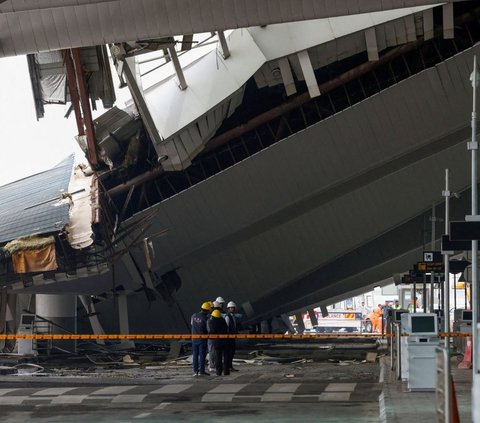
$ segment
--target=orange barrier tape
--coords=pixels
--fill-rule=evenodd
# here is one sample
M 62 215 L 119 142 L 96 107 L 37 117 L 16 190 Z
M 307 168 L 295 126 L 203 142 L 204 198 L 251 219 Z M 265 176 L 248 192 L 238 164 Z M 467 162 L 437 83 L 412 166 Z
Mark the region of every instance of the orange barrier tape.
M 149 340 L 202 339 L 307 339 L 330 338 L 372 338 L 395 337 L 395 334 L 365 334 L 344 333 L 340 334 L 252 334 L 218 335 L 203 335 L 181 334 L 0 334 L 0 340 L 125 340 Z M 472 334 L 462 333 L 440 333 L 438 337 L 470 337 Z M 400 336 L 408 336 L 406 333 Z

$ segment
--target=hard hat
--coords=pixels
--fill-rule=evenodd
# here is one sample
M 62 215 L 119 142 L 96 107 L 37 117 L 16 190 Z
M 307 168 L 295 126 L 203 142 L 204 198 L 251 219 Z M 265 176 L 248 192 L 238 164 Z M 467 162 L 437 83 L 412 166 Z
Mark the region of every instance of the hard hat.
M 213 304 L 213 308 L 219 308 L 221 307 L 221 303 L 220 303 L 216 301 L 214 301 Z
M 210 307 L 210 309 L 213 309 L 214 308 L 214 304 L 213 301 L 208 301 L 208 303 Z
M 218 303 L 225 303 L 225 300 L 221 297 L 217 297 L 216 300 Z
M 227 304 L 227 308 L 234 307 L 236 308 L 236 306 L 235 302 L 231 301 Z
M 212 317 L 217 318 L 221 318 L 222 316 L 220 311 L 218 310 L 214 310 L 211 314 Z
M 201 309 L 206 311 L 210 311 L 211 309 L 209 302 L 204 302 L 201 307 Z

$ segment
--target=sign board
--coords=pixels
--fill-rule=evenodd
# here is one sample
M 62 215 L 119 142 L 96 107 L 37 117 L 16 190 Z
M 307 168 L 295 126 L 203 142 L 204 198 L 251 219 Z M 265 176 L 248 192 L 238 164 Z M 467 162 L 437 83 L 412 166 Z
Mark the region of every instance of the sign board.
M 451 221 L 450 224 L 450 239 L 453 241 L 465 241 L 480 240 L 480 221 L 473 221 L 469 222 L 463 221 Z
M 440 251 L 424 251 L 423 254 L 423 261 L 426 262 L 433 263 L 431 262 L 441 263 L 443 259 L 442 255 Z
M 443 235 L 441 241 L 441 247 L 442 251 L 471 251 L 472 247 L 471 245 L 471 241 L 455 241 L 451 240 L 449 235 Z
M 437 273 L 441 273 L 444 271 L 444 267 L 442 262 L 418 262 L 417 264 L 417 268 L 419 273 L 429 273 L 433 272 Z

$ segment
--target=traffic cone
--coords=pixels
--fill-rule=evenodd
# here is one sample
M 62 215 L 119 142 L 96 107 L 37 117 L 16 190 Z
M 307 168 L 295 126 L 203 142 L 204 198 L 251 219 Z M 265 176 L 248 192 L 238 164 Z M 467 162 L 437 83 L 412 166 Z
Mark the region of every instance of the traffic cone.
M 455 387 L 454 383 L 453 378 L 454 377 L 450 376 L 450 382 L 451 390 L 450 388 L 451 394 L 451 423 L 460 423 L 459 413 L 458 408 L 456 397 Z
M 458 368 L 463 369 L 471 369 L 472 367 L 472 348 L 471 337 L 467 337 L 466 346 L 463 359 L 458 366 Z

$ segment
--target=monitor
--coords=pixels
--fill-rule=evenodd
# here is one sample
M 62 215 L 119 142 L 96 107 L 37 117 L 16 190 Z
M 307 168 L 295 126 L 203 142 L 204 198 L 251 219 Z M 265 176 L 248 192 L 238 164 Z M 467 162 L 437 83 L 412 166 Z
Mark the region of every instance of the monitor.
M 410 317 L 411 323 L 411 332 L 410 330 L 411 335 L 437 335 L 438 330 L 437 327 L 437 316 L 433 315 L 413 315 Z
M 467 321 L 472 321 L 472 310 L 463 310 L 462 313 L 462 319 L 460 320 Z
M 402 328 L 402 332 L 408 334 L 416 336 L 437 336 L 438 332 L 438 316 L 433 313 L 403 313 L 401 316 Z
M 21 316 L 21 320 L 20 324 L 23 325 L 31 325 L 33 324 L 35 319 L 35 315 L 33 314 L 22 314 Z

